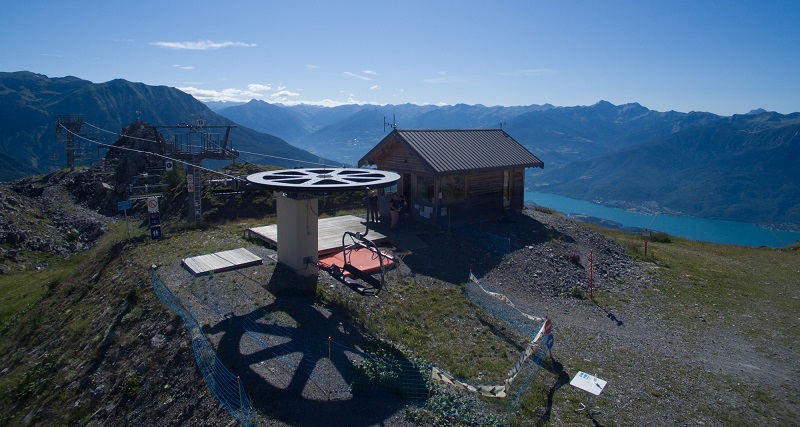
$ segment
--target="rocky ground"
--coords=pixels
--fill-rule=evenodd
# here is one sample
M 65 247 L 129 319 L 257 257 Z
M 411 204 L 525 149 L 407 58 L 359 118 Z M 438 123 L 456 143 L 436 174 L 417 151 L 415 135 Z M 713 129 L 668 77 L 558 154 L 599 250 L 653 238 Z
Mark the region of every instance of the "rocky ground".
M 92 247 L 94 243 L 106 230 L 111 220 L 83 203 L 76 204 L 75 190 L 85 194 L 82 200 L 87 201 L 94 197 L 104 197 L 110 189 L 104 186 L 85 170 L 84 172 L 55 172 L 45 176 L 19 180 L 0 187 L 0 274 L 8 270 L 21 270 L 43 268 L 44 264 L 39 259 L 25 257 L 34 253 L 44 253 L 62 257 Z
M 658 292 L 662 285 L 654 274 L 659 264 L 634 260 L 616 243 L 575 223 L 547 213 L 527 211 L 533 226 L 526 225 L 527 219 L 509 224 L 490 224 L 496 233 L 511 236 L 518 248 L 498 264 L 484 272 L 482 280 L 506 293 L 513 300 L 530 306 L 547 308 L 554 322 L 556 344 L 552 353 L 564 370 L 551 377 L 551 392 L 584 397 L 564 383 L 581 369 L 609 381 L 607 387 L 595 403 L 603 411 L 592 420 L 597 424 L 622 425 L 776 425 L 777 420 L 796 419 L 790 414 L 777 415 L 760 411 L 754 400 L 761 394 L 780 402 L 797 402 L 796 393 L 800 388 L 796 350 L 790 346 L 766 344 L 770 351 L 765 352 L 761 343 L 746 335 L 738 323 L 747 320 L 728 317 L 721 327 L 708 328 L 703 314 L 690 319 L 672 317 L 667 300 Z M 566 425 L 577 421 L 572 408 L 563 406 L 547 408 L 539 421 L 548 421 L 554 425 Z M 588 300 L 590 258 L 596 302 Z M 726 314 L 714 309 L 711 314 L 725 319 Z
M 503 257 L 492 255 L 472 233 L 443 233 L 409 227 L 400 234 L 415 234 L 425 245 L 413 249 L 394 247 L 399 263 L 388 275 L 388 281 L 463 284 L 471 272 L 521 306 L 548 313 L 553 320 L 556 344 L 541 379 L 549 404 L 522 425 L 565 425 L 593 423 L 597 425 L 690 425 L 769 424 L 775 420 L 769 413 L 741 409 L 752 405 L 753 397 L 765 393 L 774 399 L 796 401 L 791 392 L 798 390 L 792 348 L 778 348 L 781 353 L 768 357 L 746 336 L 737 332 L 735 318 L 724 329 L 692 327 L 692 322 L 703 323 L 704 319 L 674 319 L 663 306 L 658 291 L 662 285 L 656 277 L 657 264 L 635 260 L 616 243 L 580 225 L 556 215 L 531 210 L 513 219 L 474 226 L 482 231 L 509 238 L 511 252 Z M 237 308 L 230 312 L 243 313 L 260 305 L 273 308 L 274 299 L 258 281 L 235 281 L 242 293 L 220 294 L 218 290 L 239 273 L 223 273 L 212 281 L 194 282 L 195 292 L 217 294 L 210 300 L 229 299 L 222 305 Z M 344 396 L 331 406 L 320 404 L 328 398 L 324 387 L 304 381 L 294 402 L 311 410 L 294 412 L 289 418 L 304 425 L 321 425 L 353 396 Z M 586 396 L 567 384 L 581 370 L 607 380 L 609 385 L 593 404 L 597 411 L 591 419 L 575 412 Z M 351 339 L 367 340 L 343 320 L 330 322 L 332 313 L 301 301 L 294 315 L 306 314 L 289 321 L 304 325 L 314 324 L 313 318 L 351 330 Z M 336 415 L 346 425 L 408 425 L 404 412 L 389 403 L 382 420 Z M 275 384 L 288 383 L 298 374 L 282 366 L 262 369 L 261 375 L 271 393 L 277 393 Z M 224 324 L 225 318 L 199 304 L 195 311 L 210 327 L 210 337 L 218 346 L 224 335 L 215 325 Z M 308 334 L 341 336 L 341 331 L 307 330 Z M 241 354 L 258 352 L 242 339 Z M 275 256 L 268 249 L 253 247 L 267 260 Z M 319 276 L 320 285 L 334 282 L 324 273 Z M 590 268 L 595 299 L 589 300 Z M 739 408 L 735 415 L 726 415 L 725 408 Z M 187 283 L 186 279 L 173 276 L 173 283 Z M 185 276 L 185 272 L 173 269 L 171 275 Z M 354 293 L 340 286 L 345 296 Z M 322 419 L 308 414 L 323 414 Z M 741 420 L 742 411 L 749 417 Z
M 632 259 L 619 244 L 557 215 L 530 210 L 512 219 L 472 227 L 506 238 L 511 251 L 505 257 L 493 254 L 469 233 L 444 233 L 412 228 L 404 230 L 425 244 L 416 248 L 395 247 L 399 259 L 387 280 L 456 286 L 467 281 L 470 271 L 519 305 L 547 312 L 554 321 L 555 347 L 539 381 L 547 404 L 521 425 L 777 425 L 777 420 L 795 420 L 798 385 L 797 350 L 778 345 L 765 352 L 762 345 L 740 331 L 737 325 L 753 320 L 731 317 L 716 310 L 704 310 L 726 321 L 713 328 L 703 327 L 703 315 L 688 320 L 671 316 L 655 272 L 661 265 Z M 14 410 L 24 412 L 27 425 L 47 425 L 48 414 L 59 414 L 56 402 L 70 402 L 65 412 L 81 414 L 83 425 L 227 425 L 233 418 L 217 402 L 200 375 L 192 356 L 190 336 L 179 320 L 152 293 L 144 274 L 147 267 L 109 253 L 107 263 L 132 274 L 131 278 L 108 269 L 83 273 L 87 289 L 74 293 L 75 286 L 56 288 L 48 301 L 56 316 L 41 325 L 37 342 L 25 344 L 28 356 L 42 361 L 60 345 L 70 345 L 62 329 L 75 329 L 78 303 L 104 307 L 94 315 L 102 326 L 82 349 L 60 350 L 75 357 L 62 370 L 54 391 L 60 398 Z M 53 173 L 42 180 L 24 180 L 0 188 L 0 265 L 7 271 L 47 268 L 34 253 L 43 252 L 65 255 L 93 246 L 111 220 L 90 209 L 90 204 L 73 201 L 75 187 L 99 197 L 106 189 L 92 186 L 74 174 Z M 331 400 L 329 385 L 323 386 L 263 357 L 258 373 L 264 380 L 253 397 L 262 401 L 260 411 L 284 414 L 291 425 L 370 425 L 403 426 L 410 424 L 399 401 L 380 401 L 381 411 L 375 411 L 375 403 L 341 395 Z M 250 248 L 267 260 L 264 266 L 248 270 L 249 280 L 239 273 L 224 273 L 238 278 L 236 292 L 225 293 L 223 274 L 205 281 L 189 278 L 177 260 L 169 260 L 160 268 L 166 282 L 181 296 L 202 295 L 211 290 L 227 299 L 225 305 L 240 314 L 275 304 L 275 298 L 261 286 L 275 270 L 274 252 L 254 245 Z M 330 330 L 307 332 L 317 335 L 345 336 L 356 347 L 371 339 L 326 309 L 299 300 L 296 306 L 271 307 L 292 315 L 284 320 L 303 328 L 321 318 Z M 258 356 L 259 346 L 241 337 L 235 343 L 225 334 L 226 315 L 198 302 L 194 308 L 212 343 L 226 356 L 246 356 L 242 366 Z M 599 411 L 591 419 L 574 411 L 586 397 L 567 383 L 581 370 L 609 381 L 605 391 L 592 403 Z M 209 230 L 203 233 L 204 240 L 229 249 L 242 246 L 238 236 L 225 236 Z M 775 414 L 758 410 L 758 399 L 787 402 L 787 413 Z M 590 270 L 595 300 L 588 300 Z M 280 394 L 283 387 L 295 384 L 292 393 Z M 331 278 L 320 275 L 320 285 L 326 286 Z M 324 361 L 315 369 L 325 371 Z M 263 276 L 251 281 L 255 272 Z

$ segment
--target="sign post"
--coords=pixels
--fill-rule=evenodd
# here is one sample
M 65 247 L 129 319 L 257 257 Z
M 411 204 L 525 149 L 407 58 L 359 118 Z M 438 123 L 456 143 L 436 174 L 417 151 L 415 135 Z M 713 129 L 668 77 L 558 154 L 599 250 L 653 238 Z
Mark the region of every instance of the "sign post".
M 159 226 L 152 226 L 150 229 L 151 239 L 156 241 L 160 240 L 162 236 L 161 233 L 161 227 Z
M 159 207 L 158 198 L 156 197 L 151 197 L 149 198 L 148 198 L 146 203 L 147 203 L 148 212 L 150 213 L 157 212 L 159 211 Z
M 587 414 L 591 415 L 593 413 L 599 413 L 599 411 L 593 411 L 590 407 L 592 395 L 599 396 L 603 390 L 607 383 L 607 381 L 586 373 L 579 371 L 571 381 L 570 385 L 587 393 L 587 400 L 586 404 L 581 403 L 582 407 L 576 410 L 577 413 L 585 410 Z
M 155 196 L 147 199 L 147 206 L 149 215 L 150 223 L 150 229 L 151 239 L 157 241 L 161 239 L 162 235 L 160 221 L 160 216 L 158 200 Z
M 151 227 L 156 226 L 160 226 L 160 214 L 159 212 L 149 213 L 150 219 L 150 225 Z
M 129 209 L 131 209 L 132 205 L 131 201 L 129 200 L 126 200 L 118 202 L 118 210 L 123 210 L 124 212 L 125 225 L 126 235 L 126 239 L 129 239 L 129 232 L 128 228 L 127 211 Z

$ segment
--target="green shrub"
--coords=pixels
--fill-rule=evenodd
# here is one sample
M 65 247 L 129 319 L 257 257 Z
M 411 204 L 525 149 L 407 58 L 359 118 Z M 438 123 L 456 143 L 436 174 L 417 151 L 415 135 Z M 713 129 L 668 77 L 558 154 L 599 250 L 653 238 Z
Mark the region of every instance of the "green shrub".
M 35 365 L 24 373 L 22 378 L 16 387 L 16 399 L 21 402 L 29 397 L 38 395 L 44 388 L 58 367 L 58 358 L 55 354 L 47 353 L 39 359 Z
M 130 397 L 134 397 L 139 393 L 141 386 L 139 378 L 135 376 L 130 376 L 125 381 L 124 387 L 126 395 Z
M 661 232 L 655 232 L 650 235 L 650 236 L 648 240 L 652 242 L 661 243 L 672 243 L 672 241 L 670 237 L 667 233 Z

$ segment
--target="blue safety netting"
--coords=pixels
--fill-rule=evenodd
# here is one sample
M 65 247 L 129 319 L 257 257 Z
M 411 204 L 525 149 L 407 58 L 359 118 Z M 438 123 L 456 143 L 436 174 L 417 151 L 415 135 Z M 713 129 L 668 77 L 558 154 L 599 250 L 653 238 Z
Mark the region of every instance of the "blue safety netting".
M 321 390 L 326 390 L 337 399 L 344 399 L 358 393 L 391 393 L 414 405 L 436 412 L 448 418 L 454 418 L 481 425 L 507 425 L 506 415 L 515 413 L 521 404 L 521 399 L 533 383 L 545 352 L 545 346 L 540 342 L 536 357 L 523 360 L 505 399 L 486 399 L 473 392 L 432 380 L 433 363 L 396 359 L 383 354 L 371 353 L 331 339 L 300 332 L 257 304 L 237 286 L 225 286 L 221 282 L 210 286 L 196 286 L 198 281 L 211 279 L 189 279 L 188 288 L 194 301 L 217 314 L 221 318 L 235 319 L 235 324 L 264 352 L 270 354 L 272 360 L 280 361 L 291 371 L 302 374 Z M 193 346 L 198 365 L 210 389 L 227 410 L 244 425 L 255 425 L 255 415 L 240 379 L 225 367 L 206 338 L 194 313 L 166 287 L 153 269 L 150 278 L 157 295 L 181 317 L 191 333 Z M 533 315 L 493 294 L 498 292 L 474 277 L 468 286 L 467 295 L 480 306 L 507 323 L 524 336 L 534 336 L 544 318 Z M 323 362 L 334 365 L 340 379 L 334 382 L 323 370 L 314 368 Z M 469 380 L 449 376 L 458 383 L 470 385 Z M 244 293 L 235 298 L 227 298 L 225 293 Z
M 228 369 L 217 356 L 215 351 L 205 336 L 198 321 L 191 311 L 186 309 L 178 297 L 173 294 L 164 284 L 152 268 L 151 273 L 151 282 L 157 296 L 169 306 L 177 314 L 183 319 L 185 325 L 191 334 L 193 351 L 199 368 L 209 388 L 221 404 L 241 423 L 246 426 L 258 425 L 249 399 L 244 390 L 241 380 Z

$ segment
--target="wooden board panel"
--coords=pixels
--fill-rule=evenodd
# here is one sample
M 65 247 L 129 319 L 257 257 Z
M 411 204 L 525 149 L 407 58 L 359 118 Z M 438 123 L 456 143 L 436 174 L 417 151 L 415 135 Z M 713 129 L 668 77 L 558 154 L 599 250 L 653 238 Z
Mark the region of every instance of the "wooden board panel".
M 262 264 L 262 259 L 244 248 L 241 248 L 233 250 L 225 251 L 188 258 L 182 260 L 182 264 L 194 274 L 198 275 L 207 273 L 218 272 Z
M 342 237 L 345 231 L 365 233 L 366 229 L 364 222 L 365 220 L 359 217 L 350 215 L 319 219 L 318 224 L 318 254 L 325 254 L 341 250 L 342 244 Z M 277 225 L 250 228 L 245 232 L 247 237 L 257 238 L 267 243 L 270 247 L 277 248 L 278 244 Z M 366 237 L 378 244 L 386 240 L 386 236 L 374 230 L 370 230 Z M 351 243 L 349 240 L 345 243 Z

